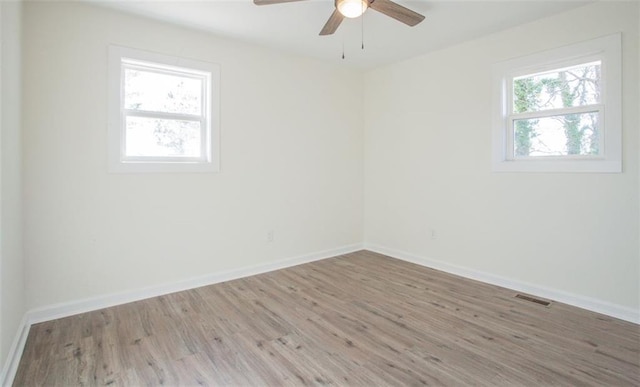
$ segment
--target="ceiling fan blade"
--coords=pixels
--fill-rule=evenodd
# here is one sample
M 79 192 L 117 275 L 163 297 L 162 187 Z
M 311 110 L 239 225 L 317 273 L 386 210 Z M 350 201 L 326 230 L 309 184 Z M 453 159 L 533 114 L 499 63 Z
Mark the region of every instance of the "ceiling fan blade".
M 294 2 L 299 1 L 303 1 L 301 0 L 253 0 L 254 4 L 257 5 L 267 5 L 283 3 Z
M 322 29 L 319 35 L 323 36 L 324 35 L 329 35 L 334 33 L 337 29 L 341 23 L 344 17 L 336 8 Z
M 379 12 L 410 26 L 414 26 L 421 22 L 426 17 L 392 1 L 388 0 L 370 0 L 369 7 Z

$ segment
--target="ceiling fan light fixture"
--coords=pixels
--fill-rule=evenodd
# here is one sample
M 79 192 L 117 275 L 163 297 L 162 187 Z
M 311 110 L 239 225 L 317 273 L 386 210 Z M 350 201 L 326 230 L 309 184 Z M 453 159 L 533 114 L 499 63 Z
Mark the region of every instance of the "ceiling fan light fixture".
M 336 6 L 338 10 L 344 17 L 351 18 L 355 18 L 361 16 L 368 7 L 368 0 L 337 0 Z

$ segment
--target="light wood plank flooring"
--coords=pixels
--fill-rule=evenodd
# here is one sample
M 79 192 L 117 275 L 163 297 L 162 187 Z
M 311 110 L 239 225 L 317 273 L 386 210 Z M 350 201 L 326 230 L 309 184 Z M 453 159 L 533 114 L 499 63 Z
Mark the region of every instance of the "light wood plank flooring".
M 549 307 L 514 298 L 515 292 L 435 271 L 370 252 L 363 251 L 331 259 L 38 324 L 31 328 L 14 385 L 275 385 L 351 385 L 355 386 L 416 385 L 528 385 L 640 385 L 640 326 L 555 302 Z

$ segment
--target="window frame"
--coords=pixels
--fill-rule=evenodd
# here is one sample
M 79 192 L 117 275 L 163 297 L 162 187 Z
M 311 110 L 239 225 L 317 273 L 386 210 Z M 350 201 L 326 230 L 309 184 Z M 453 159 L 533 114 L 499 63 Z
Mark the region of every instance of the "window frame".
M 219 115 L 220 66 L 216 64 L 112 45 L 109 49 L 109 121 L 108 125 L 109 139 L 109 172 L 119 173 L 174 172 L 219 172 Z M 124 107 L 125 84 L 125 69 L 137 69 L 154 73 L 172 75 L 188 78 L 198 79 L 202 82 L 201 109 L 200 115 L 128 109 Z M 127 117 L 136 117 L 196 121 L 200 122 L 201 148 L 200 157 L 164 156 L 126 156 L 126 121 Z
M 617 173 L 622 171 L 621 148 L 621 34 L 615 34 L 502 62 L 493 65 L 494 99 L 493 103 L 492 158 L 492 168 L 494 172 L 574 172 L 597 173 Z M 515 78 L 564 68 L 570 66 L 595 62 L 601 61 L 601 102 L 597 104 L 524 113 L 513 113 L 513 82 Z M 514 146 L 514 123 L 516 119 L 549 117 L 564 114 L 594 112 L 599 112 L 599 135 L 600 155 L 530 156 L 516 156 Z

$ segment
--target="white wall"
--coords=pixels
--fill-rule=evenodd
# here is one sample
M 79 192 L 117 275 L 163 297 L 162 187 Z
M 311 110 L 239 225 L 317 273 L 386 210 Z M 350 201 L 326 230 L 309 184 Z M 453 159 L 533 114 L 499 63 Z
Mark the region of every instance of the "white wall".
M 365 77 L 349 70 L 83 4 L 31 2 L 25 5 L 24 159 L 25 241 L 29 308 L 141 288 L 362 242 L 363 156 L 365 161 L 365 243 L 630 308 L 638 308 L 640 226 L 638 163 L 638 48 L 638 6 L 632 2 L 595 4 L 367 73 Z M 624 34 L 624 173 L 615 175 L 497 174 L 490 173 L 491 63 L 619 31 Z M 107 173 L 106 126 L 107 44 L 118 44 L 222 64 L 222 173 L 214 175 L 124 175 Z M 275 229 L 275 243 L 266 243 L 265 233 Z M 429 239 L 429 229 L 436 229 L 437 239 Z
M 0 196 L 1 200 L 0 211 L 0 369 L 4 365 L 25 311 L 23 258 L 22 247 L 22 195 L 20 122 L 21 86 L 21 4 L 17 2 L 0 2 L 1 64 L 1 73 L 0 78 L 2 85 L 0 99 Z
M 636 311 L 640 305 L 639 279 L 638 134 L 639 119 L 638 2 L 604 2 L 580 8 L 367 73 L 365 79 L 365 245 L 375 246 L 474 272 L 480 272 Z M 491 65 L 496 62 L 612 33 L 623 32 L 623 174 L 591 174 L 491 173 Z M 436 229 L 436 239 L 430 239 L 429 229 Z
M 27 300 L 29 308 L 137 289 L 354 244 L 362 241 L 362 75 L 353 71 L 220 38 L 195 31 L 87 5 L 68 2 L 30 2 L 25 4 L 24 67 L 24 128 L 25 250 L 28 278 Z M 107 47 L 110 43 L 221 64 L 221 169 L 220 174 L 107 174 Z M 275 230 L 275 242 L 266 243 L 267 230 Z

